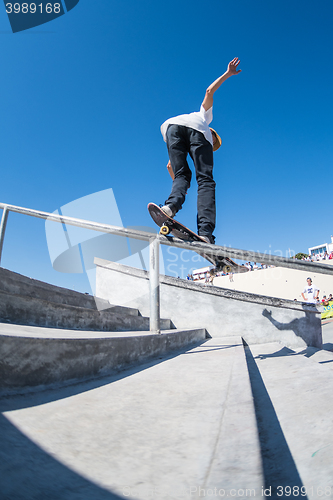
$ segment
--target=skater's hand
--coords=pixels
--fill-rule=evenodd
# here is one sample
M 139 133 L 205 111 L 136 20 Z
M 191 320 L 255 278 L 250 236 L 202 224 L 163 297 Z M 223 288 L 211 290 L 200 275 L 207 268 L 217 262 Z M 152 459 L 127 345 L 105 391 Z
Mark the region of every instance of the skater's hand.
M 213 98 L 214 94 L 224 81 L 226 81 L 229 77 L 241 72 L 241 70 L 237 69 L 239 64 L 240 64 L 240 60 L 236 57 L 228 64 L 228 68 L 226 72 L 214 81 L 206 90 L 205 98 L 202 103 L 203 108 L 207 111 L 213 106 Z
M 171 178 L 172 178 L 173 181 L 174 179 L 174 174 L 171 164 L 170 159 L 167 165 L 167 169 Z
M 239 73 L 243 70 L 240 69 L 237 69 L 239 64 L 240 64 L 240 60 L 236 57 L 228 64 L 228 68 L 227 73 L 231 76 Z

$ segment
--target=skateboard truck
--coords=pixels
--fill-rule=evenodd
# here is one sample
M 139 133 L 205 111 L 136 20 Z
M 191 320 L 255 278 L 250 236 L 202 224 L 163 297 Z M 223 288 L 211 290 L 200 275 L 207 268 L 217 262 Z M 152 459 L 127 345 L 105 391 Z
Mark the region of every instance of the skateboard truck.
M 227 274 L 231 272 L 232 270 L 231 266 L 227 265 L 223 266 L 222 269 L 223 273 Z
M 164 224 L 163 224 L 160 229 L 159 233 L 162 235 L 166 235 L 165 236 L 169 234 L 170 233 L 170 229 L 168 225 Z

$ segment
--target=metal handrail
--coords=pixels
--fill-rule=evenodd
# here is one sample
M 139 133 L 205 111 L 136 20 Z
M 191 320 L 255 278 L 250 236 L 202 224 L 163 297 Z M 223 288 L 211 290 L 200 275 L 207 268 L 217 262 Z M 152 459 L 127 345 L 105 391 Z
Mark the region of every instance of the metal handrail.
M 288 258 L 259 252 L 236 249 L 224 246 L 220 246 L 197 242 L 189 242 L 173 237 L 168 237 L 137 230 L 120 227 L 46 212 L 2 203 L 0 203 L 0 209 L 4 209 L 0 225 L 0 264 L 3 247 L 5 233 L 9 212 L 13 212 L 61 223 L 105 233 L 113 234 L 125 237 L 147 241 L 150 243 L 150 302 L 151 306 L 150 321 L 150 331 L 160 332 L 159 281 L 159 243 L 169 246 L 174 246 L 180 248 L 208 254 L 212 256 L 226 256 L 234 259 L 255 262 L 260 262 L 271 265 L 309 271 L 326 274 L 333 275 L 333 266 L 328 265 L 321 262 L 311 262 Z
M 162 244 L 195 251 L 200 251 L 213 256 L 226 256 L 232 259 L 265 263 L 271 265 L 326 274 L 333 275 L 333 266 L 321 263 L 323 261 L 315 262 L 301 261 L 301 260 L 253 251 L 244 250 L 198 242 L 188 242 L 178 238 L 159 235 L 152 236 L 152 233 L 105 224 L 36 210 L 0 203 L 0 209 L 3 208 L 3 215 L 0 227 L 0 253 L 2 248 L 5 230 L 9 211 L 23 214 L 53 221 L 102 232 L 114 234 L 126 237 L 148 241 L 152 239 L 156 239 Z
M 150 331 L 160 333 L 160 313 L 159 290 L 159 243 L 156 235 L 142 231 L 123 228 L 106 224 L 54 214 L 46 212 L 0 203 L 0 208 L 4 209 L 0 225 L 0 265 L 5 233 L 9 212 L 14 212 L 35 217 L 83 228 L 106 233 L 114 234 L 127 237 L 148 241 L 150 250 L 150 294 L 151 298 L 150 325 Z

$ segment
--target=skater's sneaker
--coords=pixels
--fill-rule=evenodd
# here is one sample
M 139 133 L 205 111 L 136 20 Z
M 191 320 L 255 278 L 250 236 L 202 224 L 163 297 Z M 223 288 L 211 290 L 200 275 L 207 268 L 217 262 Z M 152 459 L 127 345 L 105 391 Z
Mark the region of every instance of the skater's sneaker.
M 167 215 L 172 218 L 175 216 L 176 212 L 173 207 L 172 205 L 165 205 L 161 207 L 161 210 Z
M 215 244 L 215 240 L 214 236 L 208 237 L 210 236 L 204 235 L 200 235 L 200 236 L 203 240 L 209 244 Z

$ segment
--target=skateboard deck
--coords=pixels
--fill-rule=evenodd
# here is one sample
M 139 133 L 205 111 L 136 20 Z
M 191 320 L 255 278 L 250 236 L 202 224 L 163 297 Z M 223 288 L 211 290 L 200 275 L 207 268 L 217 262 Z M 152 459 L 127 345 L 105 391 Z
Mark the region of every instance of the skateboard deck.
M 153 203 L 148 203 L 148 210 L 153 220 L 160 228 L 160 234 L 165 236 L 172 235 L 185 241 L 199 242 L 203 242 L 207 244 L 207 242 L 197 234 L 179 222 L 165 214 L 160 207 Z M 222 256 L 217 256 L 212 253 L 201 251 L 196 252 L 215 266 L 214 272 L 218 272 L 222 270 L 225 273 L 241 273 L 246 272 L 249 270 L 244 266 L 239 265 L 228 257 Z

